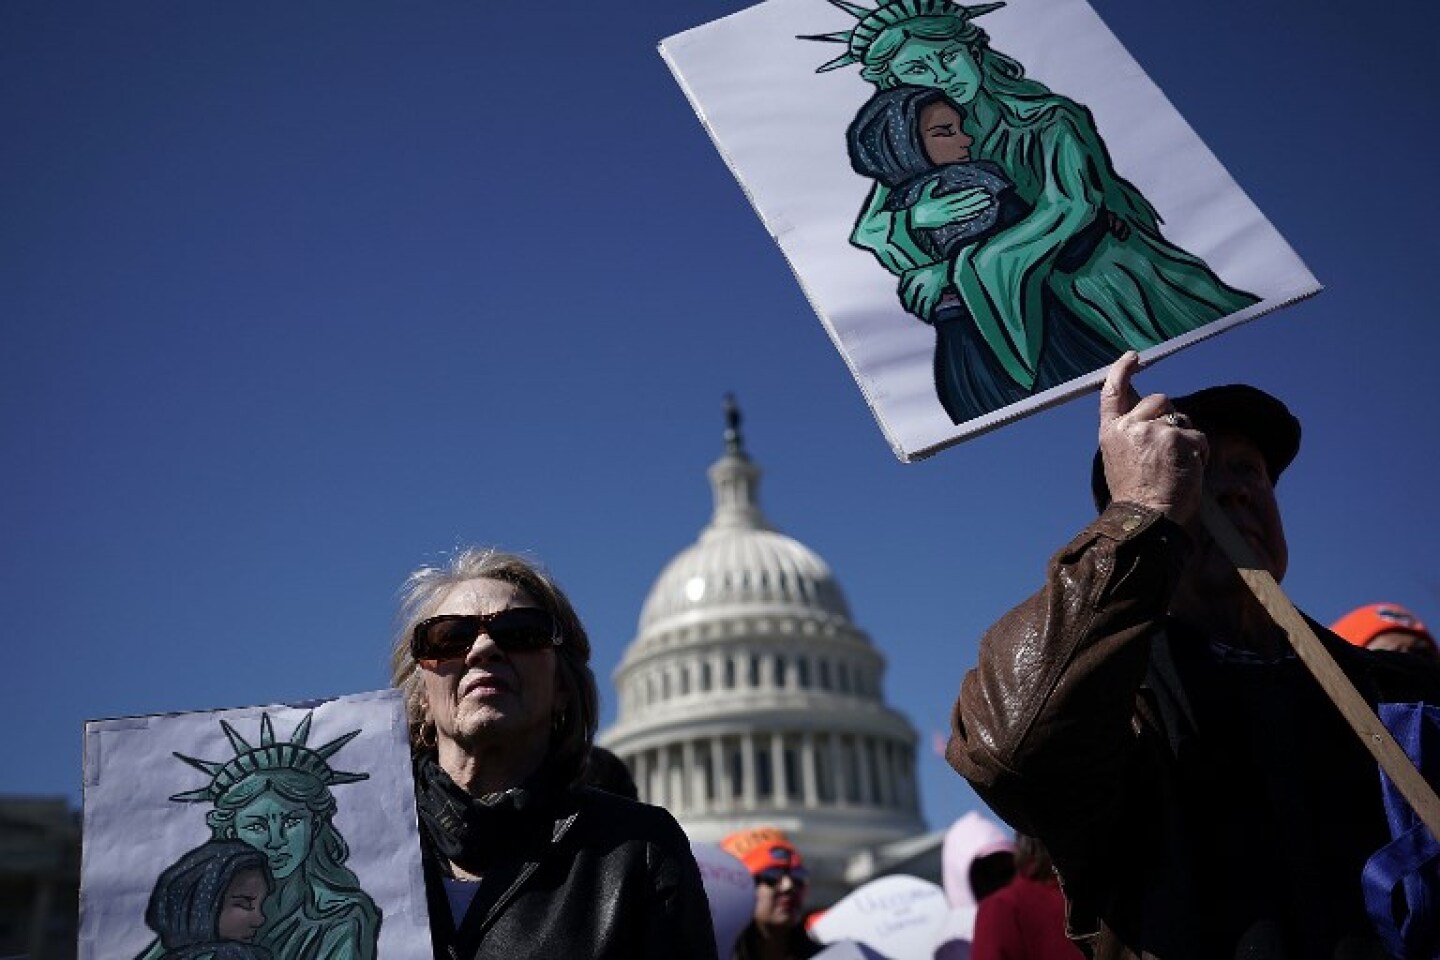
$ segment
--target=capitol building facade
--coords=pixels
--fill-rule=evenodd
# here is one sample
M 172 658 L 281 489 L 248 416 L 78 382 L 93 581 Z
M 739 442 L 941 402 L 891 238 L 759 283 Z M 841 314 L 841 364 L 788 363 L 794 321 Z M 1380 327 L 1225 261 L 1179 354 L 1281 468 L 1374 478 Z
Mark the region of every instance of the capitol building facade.
M 938 835 L 925 835 L 916 782 L 916 731 L 881 697 L 884 658 L 852 619 L 844 594 L 825 562 L 809 548 L 772 528 L 758 506 L 759 468 L 746 456 L 734 407 L 730 407 L 725 453 L 709 470 L 715 513 L 696 541 L 665 566 L 644 603 L 636 636 L 613 675 L 619 703 L 616 722 L 598 738 L 632 770 L 643 801 L 667 807 L 694 840 L 714 842 L 738 828 L 764 824 L 778 826 L 794 839 L 813 871 L 811 906 L 824 906 L 870 877 L 898 869 L 938 877 Z

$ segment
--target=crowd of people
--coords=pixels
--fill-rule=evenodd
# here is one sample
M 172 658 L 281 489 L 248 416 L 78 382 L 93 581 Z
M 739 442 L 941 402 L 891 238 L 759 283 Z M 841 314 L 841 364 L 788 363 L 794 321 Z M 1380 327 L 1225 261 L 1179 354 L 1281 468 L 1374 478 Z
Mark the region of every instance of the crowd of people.
M 1288 549 L 1273 488 L 1299 452 L 1300 423 L 1279 400 L 1251 386 L 1220 386 L 1181 397 L 1139 396 L 1130 385 L 1139 361 L 1131 352 L 1112 365 L 1101 394 L 1099 445 L 1091 480 L 1099 515 L 1051 558 L 1041 590 L 1000 619 L 985 635 L 955 707 L 947 759 L 1016 833 L 972 859 L 965 878 L 974 926 L 950 944 L 976 960 L 1027 958 L 1353 958 L 1393 956 L 1362 889 L 1366 861 L 1389 842 L 1376 765 L 1200 521 L 1202 499 L 1211 497 L 1277 581 L 1286 573 Z M 584 627 L 563 591 L 533 563 L 502 552 L 466 549 L 445 566 L 420 569 L 408 581 L 393 657 L 393 682 L 405 691 L 435 957 L 707 958 L 720 956 L 705 891 L 688 838 L 668 811 L 641 802 L 623 764 L 594 746 L 599 701 Z M 1330 630 L 1311 624 L 1321 643 L 1368 702 L 1440 703 L 1440 656 L 1420 619 L 1393 603 L 1355 610 Z M 763 827 L 736 832 L 721 844 L 754 878 L 754 911 L 732 950 L 741 960 L 792 960 L 822 951 L 805 931 L 808 872 L 802 852 L 779 830 Z
M 926 960 L 1063 960 L 1107 958 L 1294 960 L 1440 956 L 1431 902 L 1440 891 L 1440 845 L 1420 826 L 1398 836 L 1397 801 L 1384 793 L 1377 763 L 1219 545 L 1202 503 L 1224 515 L 1274 581 L 1284 577 L 1290 556 L 1274 487 L 1300 451 L 1300 423 L 1279 399 L 1248 385 L 1220 386 L 1173 398 L 1132 389 L 1139 358 L 1129 352 L 1110 367 L 1099 401 L 1099 446 L 1089 479 L 1099 514 L 1051 557 L 1040 588 L 987 630 L 955 703 L 946 757 L 1008 828 L 974 814 L 956 823 L 945 840 L 947 925 Z M 586 630 L 563 590 L 532 561 L 496 550 L 465 549 L 443 566 L 420 568 L 406 582 L 391 667 L 406 704 L 428 914 L 436 960 L 504 958 L 802 960 L 825 949 L 807 933 L 809 872 L 803 852 L 780 830 L 762 825 L 728 835 L 719 846 L 753 884 L 753 908 L 732 930 L 720 928 L 690 839 L 665 808 L 643 803 L 624 763 L 594 744 L 600 703 Z M 145 917 L 157 937 L 144 958 L 270 960 L 281 944 L 306 943 L 313 958 L 372 956 L 380 914 L 342 863 L 287 901 L 291 874 L 224 830 L 161 874 Z M 1426 625 L 1400 605 L 1380 602 L 1355 609 L 1328 629 L 1309 620 L 1316 641 L 1368 705 L 1440 706 L 1440 652 Z M 309 778 L 329 785 L 355 779 L 318 761 Z M 226 799 L 207 786 L 192 797 L 214 802 L 221 827 Z M 305 744 L 308 720 L 290 738 L 292 754 Z M 260 750 L 276 742 L 266 717 Z
M 753 908 L 741 930 L 717 932 L 692 847 L 675 819 L 661 807 L 644 804 L 624 762 L 594 744 L 599 704 L 585 629 L 566 596 L 548 575 L 525 558 L 493 550 L 467 549 L 441 567 L 422 567 L 407 582 L 392 660 L 394 684 L 403 691 L 410 730 L 423 863 L 434 952 L 436 958 L 733 958 L 737 960 L 805 960 L 825 948 L 806 933 L 809 873 L 802 851 L 778 828 L 762 826 L 734 832 L 718 844 L 753 881 Z M 1009 891 L 1017 877 L 1011 841 L 1003 839 L 976 848 L 962 882 L 969 902 Z M 983 950 L 985 908 L 970 913 L 960 943 Z M 1001 838 L 1001 829 L 986 820 L 986 837 Z M 1051 935 L 1064 940 L 1063 923 Z M 1026 873 L 1037 886 L 1046 878 Z

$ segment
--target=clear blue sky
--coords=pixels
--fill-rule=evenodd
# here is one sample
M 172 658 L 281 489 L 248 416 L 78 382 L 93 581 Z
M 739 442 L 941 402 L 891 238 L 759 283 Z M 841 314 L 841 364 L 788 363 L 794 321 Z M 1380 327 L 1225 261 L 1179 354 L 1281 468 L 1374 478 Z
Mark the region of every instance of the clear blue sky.
M 982 628 L 1036 586 L 1046 557 L 1090 516 L 1086 479 L 1096 423 L 1091 395 L 913 465 L 896 462 L 828 338 L 655 52 L 657 40 L 740 8 L 722 0 L 668 3 L 85 2 L 10 0 L 0 6 L 0 613 L 0 792 L 80 796 L 82 722 L 91 718 L 302 699 L 383 687 L 396 589 L 410 568 L 473 541 L 533 552 L 567 585 L 591 628 L 608 720 L 615 706 L 610 680 L 653 579 L 709 518 L 705 467 L 721 453 L 721 394 L 738 393 L 769 517 L 829 560 L 859 621 L 890 659 L 885 692 L 923 734 L 939 731 Z M 1142 374 L 1140 388 L 1178 393 L 1216 382 L 1251 381 L 1286 399 L 1306 424 L 1303 453 L 1279 488 L 1293 546 L 1289 593 L 1322 621 L 1364 601 L 1396 600 L 1439 622 L 1435 281 L 1437 55 L 1422 0 L 1397 0 L 1372 9 L 1303 0 L 1098 1 L 1101 14 L 1329 289 L 1315 299 L 1183 352 Z M 923 804 L 938 827 L 977 803 L 966 786 L 922 746 Z

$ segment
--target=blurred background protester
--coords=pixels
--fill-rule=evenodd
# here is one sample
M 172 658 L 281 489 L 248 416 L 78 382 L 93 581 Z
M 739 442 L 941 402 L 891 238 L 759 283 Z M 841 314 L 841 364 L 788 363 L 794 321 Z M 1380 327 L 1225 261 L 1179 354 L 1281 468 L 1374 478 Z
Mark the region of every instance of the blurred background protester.
M 1008 884 L 1016 872 L 1016 847 L 1007 828 L 977 812 L 971 811 L 956 820 L 947 832 L 942 845 L 942 879 L 947 898 L 952 908 L 959 909 L 973 908 L 992 893 Z
M 974 810 L 958 818 L 947 831 L 942 846 L 942 884 L 951 909 L 934 952 L 935 960 L 966 960 L 970 955 L 969 944 L 973 936 L 978 904 L 991 894 L 1007 885 L 1015 874 L 1015 845 L 1007 828 Z
M 444 567 L 422 567 L 407 579 L 392 660 L 392 683 L 405 692 L 434 956 L 448 960 L 531 957 L 608 960 L 717 957 L 708 903 L 687 837 L 669 812 L 582 785 L 598 721 L 598 694 L 590 663 L 589 639 L 569 600 L 551 578 L 524 557 L 474 547 L 458 554 Z
M 1440 659 L 1440 651 L 1433 636 L 1422 621 L 1405 607 L 1390 603 L 1378 603 L 1364 606 L 1347 613 L 1331 626 L 1332 631 L 1354 645 L 1372 650 L 1384 650 L 1414 654 L 1434 661 Z
M 720 842 L 721 848 L 741 861 L 754 879 L 756 898 L 752 922 L 742 933 L 733 955 L 734 960 L 805 960 L 820 952 L 821 946 L 810 939 L 804 928 L 805 898 L 809 881 L 808 871 L 798 850 L 782 831 L 773 827 L 758 827 L 731 833 Z
M 1067 937 L 1065 923 L 1065 902 L 1049 853 L 1038 839 L 1020 834 L 1015 841 L 1015 874 L 1008 884 L 979 903 L 969 960 L 1083 960 L 1083 954 Z

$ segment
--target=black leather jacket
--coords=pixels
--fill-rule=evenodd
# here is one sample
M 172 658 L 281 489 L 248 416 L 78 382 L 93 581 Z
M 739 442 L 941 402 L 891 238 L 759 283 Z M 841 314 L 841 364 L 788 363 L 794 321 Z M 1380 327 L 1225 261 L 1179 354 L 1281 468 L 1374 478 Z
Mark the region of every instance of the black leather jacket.
M 488 870 L 462 923 L 454 923 L 444 884 L 444 869 L 422 821 L 422 844 L 434 954 L 437 960 L 667 960 L 715 960 L 716 948 L 707 899 L 686 835 L 666 810 L 586 788 L 566 789 L 554 802 L 535 810 L 506 842 L 515 852 Z

